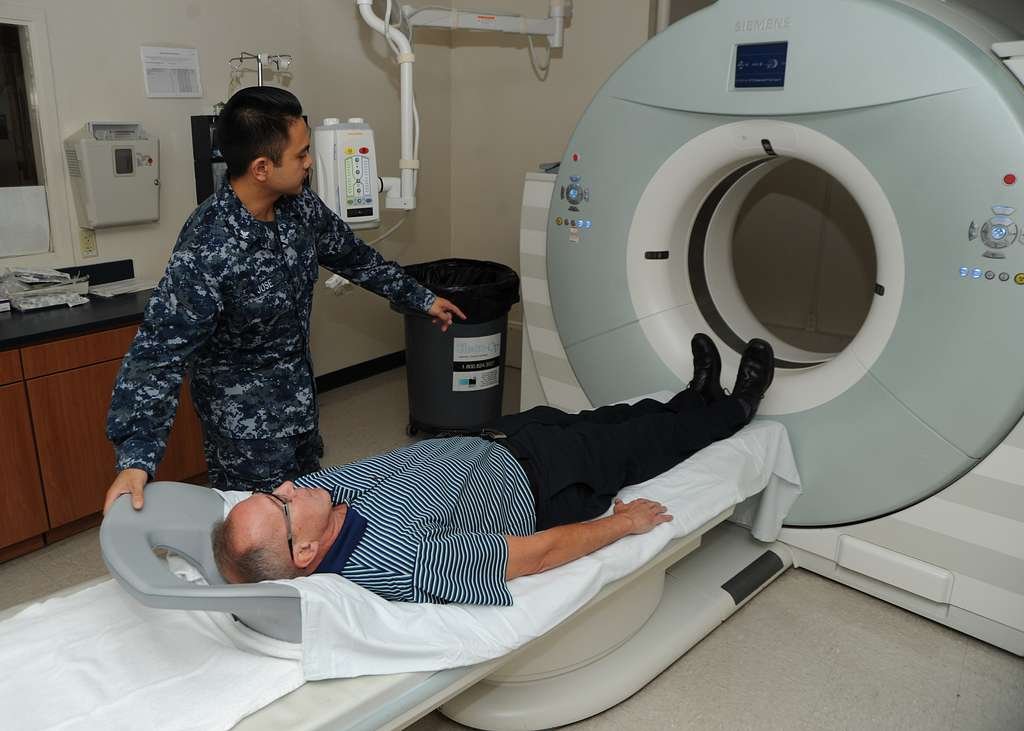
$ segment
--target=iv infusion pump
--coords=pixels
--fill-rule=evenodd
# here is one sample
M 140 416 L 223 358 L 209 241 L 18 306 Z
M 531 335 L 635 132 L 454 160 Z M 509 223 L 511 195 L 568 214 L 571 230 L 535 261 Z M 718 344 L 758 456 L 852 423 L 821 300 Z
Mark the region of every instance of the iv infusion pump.
M 315 158 L 315 177 L 316 191 L 330 209 L 336 213 L 354 229 L 367 228 L 380 225 L 380 200 L 381 182 L 378 175 L 373 131 L 362 118 L 351 118 L 345 123 L 336 118 L 327 118 L 313 131 L 313 146 Z

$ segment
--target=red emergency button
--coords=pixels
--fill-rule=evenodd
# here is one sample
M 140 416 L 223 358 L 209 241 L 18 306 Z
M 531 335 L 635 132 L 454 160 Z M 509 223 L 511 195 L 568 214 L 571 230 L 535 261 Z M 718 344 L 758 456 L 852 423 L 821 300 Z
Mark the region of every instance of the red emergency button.
M 1003 181 L 1005 185 L 1009 186 L 1014 185 L 1017 181 L 1017 175 L 1010 173 L 1012 174 L 1007 174 L 1003 177 Z
M 579 161 L 579 154 L 574 152 L 572 155 L 572 159 L 574 162 Z
M 359 153 L 364 155 L 368 153 L 368 151 L 369 151 L 367 147 L 360 147 L 359 149 Z

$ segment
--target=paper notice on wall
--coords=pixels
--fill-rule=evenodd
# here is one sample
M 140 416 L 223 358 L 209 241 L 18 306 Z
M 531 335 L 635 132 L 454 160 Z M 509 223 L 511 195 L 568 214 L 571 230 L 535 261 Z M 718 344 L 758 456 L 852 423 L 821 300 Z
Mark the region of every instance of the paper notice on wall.
M 198 49 L 142 46 L 141 53 L 147 98 L 197 98 L 203 96 L 200 77 Z
M 50 234 L 46 193 L 44 186 L 18 186 L 0 188 L 0 257 L 45 253 L 50 250 Z
M 500 385 L 500 358 L 502 332 L 486 336 L 453 339 L 453 391 L 461 392 L 485 390 Z

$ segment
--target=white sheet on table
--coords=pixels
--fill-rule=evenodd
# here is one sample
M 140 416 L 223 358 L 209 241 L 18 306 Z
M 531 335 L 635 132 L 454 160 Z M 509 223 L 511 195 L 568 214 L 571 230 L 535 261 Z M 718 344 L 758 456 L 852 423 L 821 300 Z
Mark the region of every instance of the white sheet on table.
M 643 484 L 624 489 L 620 494 L 625 500 L 643 496 L 665 503 L 674 519 L 641 536 L 629 536 L 586 557 L 543 574 L 523 577 L 508 584 L 516 604 L 509 607 L 391 603 L 336 575 L 315 575 L 287 582 L 301 591 L 303 618 L 303 667 L 306 680 L 452 668 L 476 663 L 502 656 L 549 630 L 591 599 L 603 586 L 643 566 L 675 538 L 690 533 L 720 513 L 764 491 L 758 506 L 749 506 L 760 540 L 774 540 L 789 508 L 800 492 L 799 479 L 786 430 L 780 423 L 757 420 L 732 437 L 709 446 L 675 468 Z
M 297 651 L 290 660 L 254 653 L 238 646 L 244 634 L 226 614 L 154 609 L 142 606 L 112 579 L 72 594 L 35 604 L 0 623 L 0 727 L 10 729 L 112 730 L 169 729 L 212 731 L 231 728 L 240 719 L 304 684 Z M 287 654 L 286 643 L 277 643 L 276 653 Z M 269 646 L 275 641 L 261 638 Z

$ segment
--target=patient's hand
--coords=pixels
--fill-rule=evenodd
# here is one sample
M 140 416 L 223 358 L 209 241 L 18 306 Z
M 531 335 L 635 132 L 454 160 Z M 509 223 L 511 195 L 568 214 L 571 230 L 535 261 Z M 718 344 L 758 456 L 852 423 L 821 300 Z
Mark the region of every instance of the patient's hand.
M 643 498 L 639 498 L 628 503 L 616 498 L 614 502 L 613 512 L 617 516 L 628 518 L 631 523 L 630 534 L 641 534 L 649 531 L 659 524 L 671 521 L 673 517 L 667 513 L 667 508 L 661 503 Z

